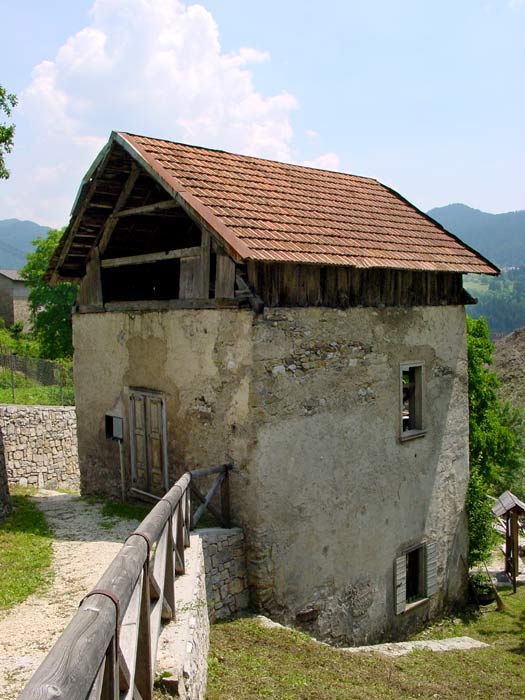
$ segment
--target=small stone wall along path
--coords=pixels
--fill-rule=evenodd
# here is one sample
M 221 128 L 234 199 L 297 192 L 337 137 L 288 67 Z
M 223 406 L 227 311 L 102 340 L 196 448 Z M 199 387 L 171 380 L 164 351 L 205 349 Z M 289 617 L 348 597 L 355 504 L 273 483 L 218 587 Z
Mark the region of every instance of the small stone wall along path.
M 83 596 L 93 587 L 119 550 L 127 536 L 138 525 L 138 521 L 118 519 L 112 527 L 106 527 L 110 524 L 101 514 L 101 505 L 89 503 L 76 496 L 49 491 L 41 491 L 34 498 L 39 508 L 45 513 L 48 523 L 54 534 L 53 555 L 54 581 L 45 591 L 31 596 L 23 603 L 9 611 L 0 611 L 0 699 L 5 700 L 15 700 L 26 683 L 65 627 L 76 610 Z

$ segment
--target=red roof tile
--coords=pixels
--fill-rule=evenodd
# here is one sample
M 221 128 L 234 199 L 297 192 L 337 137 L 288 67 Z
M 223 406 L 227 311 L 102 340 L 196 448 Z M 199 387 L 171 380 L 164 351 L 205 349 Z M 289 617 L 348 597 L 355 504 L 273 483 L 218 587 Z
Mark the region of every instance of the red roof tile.
M 390 268 L 483 273 L 493 274 L 499 272 L 494 266 L 392 190 L 374 179 L 277 162 L 119 132 L 114 138 L 140 161 L 145 162 L 161 181 L 188 203 L 227 242 L 239 259 L 353 266 L 361 268 Z

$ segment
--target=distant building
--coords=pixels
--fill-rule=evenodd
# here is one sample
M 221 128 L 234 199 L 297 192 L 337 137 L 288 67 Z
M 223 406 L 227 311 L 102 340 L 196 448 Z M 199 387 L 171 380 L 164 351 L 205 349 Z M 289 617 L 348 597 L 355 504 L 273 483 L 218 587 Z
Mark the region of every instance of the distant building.
M 25 328 L 29 326 L 30 310 L 28 300 L 29 290 L 24 281 L 16 270 L 8 269 L 0 269 L 0 315 L 4 320 L 7 326 L 9 327 L 18 322 L 22 322 Z

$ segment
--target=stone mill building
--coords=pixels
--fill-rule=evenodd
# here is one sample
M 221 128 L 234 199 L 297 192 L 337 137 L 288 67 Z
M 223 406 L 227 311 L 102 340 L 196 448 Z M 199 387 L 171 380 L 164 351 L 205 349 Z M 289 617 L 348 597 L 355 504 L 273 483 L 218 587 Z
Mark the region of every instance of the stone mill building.
M 184 470 L 232 462 L 231 493 L 233 520 L 245 530 L 250 587 L 254 605 L 278 620 L 299 625 L 334 643 L 360 643 L 399 636 L 464 596 L 467 535 L 464 503 L 468 476 L 468 424 L 465 305 L 472 301 L 462 287 L 462 273 L 498 274 L 497 268 L 389 188 L 372 179 L 275 162 L 123 133 L 113 133 L 81 184 L 69 224 L 47 273 L 52 280 L 78 280 L 81 285 L 73 317 L 79 450 L 83 491 L 116 496 L 133 488 L 159 494 Z M 108 426 L 123 443 L 107 439 Z

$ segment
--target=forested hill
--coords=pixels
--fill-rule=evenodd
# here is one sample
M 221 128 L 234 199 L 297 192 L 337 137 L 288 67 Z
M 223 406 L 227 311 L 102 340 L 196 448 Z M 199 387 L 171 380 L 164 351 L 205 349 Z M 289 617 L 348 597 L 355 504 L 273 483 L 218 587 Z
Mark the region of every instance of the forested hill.
M 45 237 L 49 229 L 47 226 L 42 226 L 31 221 L 23 221 L 16 219 L 7 219 L 5 220 L 0 220 L 0 269 L 19 269 L 25 265 L 26 261 L 26 254 L 32 250 L 32 241 L 39 237 Z
M 456 203 L 442 207 L 431 209 L 428 214 L 440 223 L 448 230 L 500 267 L 525 266 L 525 210 L 498 214 L 492 214 L 471 208 L 463 204 Z

